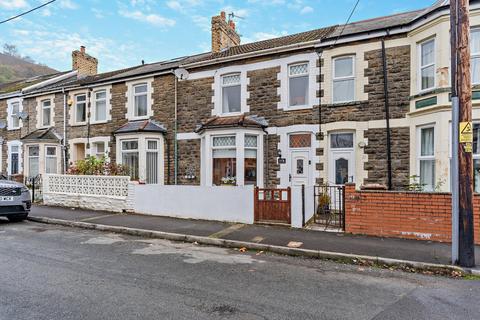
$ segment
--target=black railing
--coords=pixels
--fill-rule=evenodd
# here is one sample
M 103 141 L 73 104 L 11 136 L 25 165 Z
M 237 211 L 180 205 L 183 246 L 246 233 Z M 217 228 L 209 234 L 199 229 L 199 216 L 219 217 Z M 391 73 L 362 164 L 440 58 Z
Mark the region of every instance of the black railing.
M 325 227 L 325 229 L 330 228 L 345 230 L 345 187 L 337 185 L 318 185 L 320 186 L 315 186 L 314 191 L 315 207 L 314 222 Z
M 33 203 L 37 200 L 38 200 L 42 199 L 42 177 L 39 173 L 38 175 L 30 177 L 25 177 L 24 185 L 25 184 L 30 190 L 31 188 L 32 203 Z

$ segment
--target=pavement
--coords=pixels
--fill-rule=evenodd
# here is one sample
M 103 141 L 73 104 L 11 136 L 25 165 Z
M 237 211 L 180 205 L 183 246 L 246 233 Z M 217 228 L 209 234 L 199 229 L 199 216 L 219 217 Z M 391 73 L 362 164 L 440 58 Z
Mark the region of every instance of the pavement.
M 31 222 L 15 223 L 0 220 L 0 271 L 0 320 L 73 320 L 174 319 L 219 320 L 296 319 L 300 320 L 345 319 L 355 320 L 446 319 L 470 320 L 477 319 L 480 312 L 480 286 L 478 281 L 429 276 L 369 267 L 335 263 L 330 261 L 247 251 L 242 253 L 238 250 L 104 232 Z M 173 222 L 164 222 L 174 229 Z M 211 232 L 204 226 L 201 232 Z M 77 219 L 82 215 L 75 212 Z
M 249 225 L 218 222 L 214 221 L 192 220 L 153 216 L 130 214 L 121 214 L 56 207 L 34 206 L 30 214 L 32 218 L 38 217 L 116 227 L 122 227 L 202 237 L 207 237 L 212 240 L 219 239 L 252 243 L 281 247 L 323 251 L 361 256 L 367 256 L 434 264 L 450 264 L 451 244 L 437 242 L 365 236 L 289 228 L 281 226 Z M 477 265 L 480 265 L 480 247 L 476 245 L 476 253 Z

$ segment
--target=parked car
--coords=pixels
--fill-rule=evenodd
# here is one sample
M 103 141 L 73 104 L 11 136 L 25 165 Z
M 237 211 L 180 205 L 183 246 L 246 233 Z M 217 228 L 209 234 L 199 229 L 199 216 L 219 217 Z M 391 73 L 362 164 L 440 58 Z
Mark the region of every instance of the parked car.
M 25 220 L 28 216 L 32 204 L 30 191 L 24 184 L 14 181 L 8 180 L 6 176 L 2 174 L 0 177 L 0 216 L 6 217 L 9 221 L 14 222 L 19 222 Z

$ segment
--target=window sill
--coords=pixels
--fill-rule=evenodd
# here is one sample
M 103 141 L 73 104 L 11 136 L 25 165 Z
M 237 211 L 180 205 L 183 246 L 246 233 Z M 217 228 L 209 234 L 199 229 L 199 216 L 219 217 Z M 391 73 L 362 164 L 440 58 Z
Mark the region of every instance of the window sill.
M 87 125 L 87 122 L 77 122 L 79 123 L 74 123 L 70 125 L 74 127 L 80 126 L 84 126 Z
M 11 128 L 7 127 L 7 131 L 21 130 L 20 129 L 22 128 L 20 127 L 15 127 Z
M 245 114 L 242 112 L 234 112 L 230 113 L 217 113 L 216 116 L 221 117 L 226 117 L 239 116 Z
M 353 101 L 341 102 L 337 102 L 329 104 L 322 104 L 322 107 L 337 107 L 350 106 L 361 105 L 369 102 L 367 101 L 369 100 L 364 100 L 362 101 Z
M 291 111 L 300 110 L 309 109 L 313 109 L 313 106 L 311 105 L 298 105 L 294 106 L 288 106 L 282 109 L 285 111 Z
M 131 121 L 144 120 L 149 120 L 150 118 L 150 116 L 144 116 L 138 117 L 131 116 L 127 117 L 127 120 Z
M 99 121 L 92 121 L 89 123 L 93 125 L 100 124 L 105 124 L 109 122 L 109 120 L 103 120 Z

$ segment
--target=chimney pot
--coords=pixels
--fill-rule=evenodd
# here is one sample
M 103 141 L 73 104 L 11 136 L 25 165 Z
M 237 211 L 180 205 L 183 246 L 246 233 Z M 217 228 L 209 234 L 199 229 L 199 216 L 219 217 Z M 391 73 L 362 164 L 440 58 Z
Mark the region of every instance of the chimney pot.
M 227 23 L 225 11 L 221 11 L 219 16 L 212 17 L 212 52 L 219 52 L 224 49 L 234 46 L 240 45 L 240 36 L 236 30 L 235 22 L 229 19 Z
M 80 50 L 76 50 L 72 52 L 72 69 L 78 71 L 78 75 L 83 76 L 96 75 L 98 66 L 98 60 L 91 56 L 86 53 L 86 46 L 80 46 Z
M 81 47 L 80 45 L 80 49 L 81 53 L 85 53 L 86 49 L 86 47 L 82 45 Z
M 225 11 L 221 11 L 220 15 L 223 20 L 226 20 L 226 15 Z

